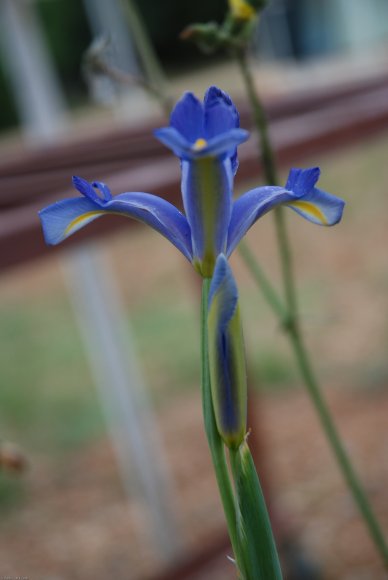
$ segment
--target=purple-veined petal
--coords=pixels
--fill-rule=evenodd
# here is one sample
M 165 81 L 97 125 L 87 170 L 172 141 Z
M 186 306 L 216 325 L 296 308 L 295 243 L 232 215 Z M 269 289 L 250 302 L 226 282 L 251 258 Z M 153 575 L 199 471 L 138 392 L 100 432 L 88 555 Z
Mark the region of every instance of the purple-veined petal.
M 232 253 L 236 246 L 252 225 L 262 216 L 274 207 L 281 204 L 295 200 L 298 197 L 293 193 L 281 187 L 273 186 L 264 186 L 249 191 L 244 194 L 233 203 L 231 218 L 228 231 L 227 252 L 228 257 Z
M 313 188 L 312 192 L 295 201 L 286 204 L 286 206 L 291 208 L 304 218 L 318 225 L 331 226 L 336 224 L 341 220 L 345 203 L 343 200 L 331 194 L 329 194 L 317 188 Z
M 193 143 L 199 138 L 204 136 L 204 112 L 202 103 L 191 93 L 189 92 L 184 94 L 182 98 L 178 101 L 173 110 L 170 117 L 170 126 L 178 131 L 188 142 Z
M 188 260 L 192 260 L 190 228 L 186 219 L 173 205 L 161 198 L 147 193 L 135 192 L 131 193 L 124 193 L 114 197 L 111 201 L 101 205 L 101 199 L 98 204 L 86 198 L 75 198 L 59 201 L 38 212 L 40 217 L 46 242 L 51 245 L 59 243 L 98 217 L 109 214 L 116 214 L 130 217 L 149 225 L 164 236 L 179 249 Z
M 217 255 L 226 251 L 227 234 L 231 211 L 231 202 L 233 178 L 229 159 L 225 159 L 222 163 L 218 158 L 207 157 L 193 161 L 182 161 L 182 181 L 181 185 L 184 207 L 187 219 L 190 226 L 192 243 L 193 263 L 195 267 L 203 277 L 211 277 Z
M 246 417 L 247 391 L 245 361 L 242 333 L 239 311 L 237 287 L 230 267 L 224 255 L 220 255 L 217 259 L 209 293 L 207 327 L 210 377 L 213 406 L 218 430 L 226 445 L 233 448 L 237 448 L 243 440 L 246 432 Z

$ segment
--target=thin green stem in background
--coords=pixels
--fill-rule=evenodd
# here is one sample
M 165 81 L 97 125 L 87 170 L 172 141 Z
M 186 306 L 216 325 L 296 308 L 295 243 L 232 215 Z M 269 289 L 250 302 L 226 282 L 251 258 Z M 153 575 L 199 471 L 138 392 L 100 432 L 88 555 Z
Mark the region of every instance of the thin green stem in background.
M 318 383 L 314 374 L 305 348 L 303 342 L 301 334 L 296 328 L 292 328 L 289 332 L 291 342 L 301 373 L 315 408 L 318 413 L 322 426 L 331 446 L 346 481 L 362 516 L 369 530 L 369 532 L 377 548 L 381 555 L 385 565 L 388 569 L 388 548 L 385 541 L 383 533 L 363 489 L 359 479 L 351 463 L 343 445 L 326 403 L 322 396 Z
M 296 290 L 293 276 L 292 259 L 291 251 L 286 228 L 285 218 L 282 208 L 276 208 L 275 213 L 275 224 L 281 263 L 286 307 L 286 316 L 282 304 L 277 294 L 255 261 L 251 253 L 245 247 L 241 253 L 246 264 L 261 288 L 264 295 L 273 309 L 282 321 L 284 327 L 288 334 L 299 369 L 323 428 L 343 475 L 369 531 L 371 537 L 386 567 L 388 568 L 388 548 L 381 529 L 356 473 L 343 446 L 327 405 L 323 397 L 311 364 L 309 356 L 304 344 L 298 316 Z M 260 137 L 261 147 L 261 159 L 266 180 L 270 185 L 278 185 L 276 163 L 268 132 L 268 125 L 262 104 L 256 91 L 246 52 L 241 50 L 236 55 L 239 66 L 253 111 L 255 125 Z
M 172 100 L 167 88 L 166 78 L 164 72 L 150 40 L 143 21 L 134 0 L 121 0 L 122 7 L 129 27 L 133 36 L 135 46 L 141 61 L 142 67 L 148 82 L 148 91 L 151 87 L 151 93 L 157 97 L 163 110 L 168 118 L 172 105 Z

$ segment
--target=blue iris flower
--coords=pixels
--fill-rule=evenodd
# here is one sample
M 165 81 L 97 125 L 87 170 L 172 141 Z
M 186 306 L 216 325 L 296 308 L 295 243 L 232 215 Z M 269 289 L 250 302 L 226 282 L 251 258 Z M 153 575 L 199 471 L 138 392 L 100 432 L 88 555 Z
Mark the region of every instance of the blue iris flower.
M 106 185 L 100 182 L 89 183 L 82 178 L 73 177 L 73 185 L 84 196 L 62 200 L 47 207 L 40 212 L 45 239 L 48 244 L 57 244 L 96 218 L 110 213 L 128 216 L 150 225 L 177 247 L 203 277 L 211 277 L 217 256 L 223 253 L 228 257 L 254 222 L 275 206 L 286 205 L 313 223 L 324 225 L 333 225 L 341 219 L 344 204 L 342 200 L 315 187 L 320 173 L 319 168 L 291 170 L 285 187 L 271 186 L 258 187 L 247 192 L 233 202 L 233 179 L 238 167 L 237 146 L 248 138 L 249 133 L 239 128 L 239 116 L 236 108 L 229 96 L 216 87 L 209 87 L 202 104 L 192 93 L 186 93 L 176 105 L 171 115 L 170 126 L 156 130 L 155 136 L 180 158 L 182 173 L 181 187 L 185 215 L 164 199 L 148 193 L 138 192 L 126 192 L 113 197 Z

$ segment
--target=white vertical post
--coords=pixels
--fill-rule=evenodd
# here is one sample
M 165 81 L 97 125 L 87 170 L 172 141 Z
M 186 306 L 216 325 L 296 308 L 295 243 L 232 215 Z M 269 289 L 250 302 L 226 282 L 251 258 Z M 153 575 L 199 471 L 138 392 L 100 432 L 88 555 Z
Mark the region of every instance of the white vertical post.
M 126 316 L 117 287 L 114 283 L 114 276 L 100 252 L 93 248 L 84 247 L 71 255 L 68 265 L 66 278 L 70 288 L 77 319 L 88 353 L 94 377 L 102 402 L 112 440 L 121 468 L 123 480 L 128 492 L 132 492 L 134 482 L 145 500 L 153 522 L 155 537 L 167 561 L 176 555 L 179 544 L 176 528 L 171 513 L 170 481 L 167 476 L 166 463 L 157 427 L 153 418 L 149 399 L 138 367 Z
M 0 45 L 3 49 L 5 68 L 10 80 L 26 137 L 32 139 L 42 141 L 52 141 L 58 136 L 58 132 L 64 128 L 63 119 L 65 106 L 57 76 L 49 55 L 46 49 L 40 23 L 36 16 L 33 5 L 30 1 L 22 0 L 0 0 Z
M 128 20 L 128 16 L 121 0 L 83 0 L 91 29 L 96 38 L 103 36 L 109 40 L 109 45 L 103 57 L 107 62 L 120 70 L 132 74 L 135 78 L 143 75 L 142 68 L 137 55 Z M 152 100 L 144 89 L 134 84 L 130 86 L 119 85 L 107 77 L 100 75 L 91 75 L 90 80 L 90 88 L 92 97 L 103 103 L 114 105 L 114 111 L 120 119 L 129 118 L 137 121 L 148 116 L 153 104 Z
M 108 36 L 112 48 L 114 63 L 120 70 L 136 73 L 140 72 L 137 59 L 130 36 L 125 14 L 123 12 L 121 4 L 118 0 L 84 0 L 84 4 L 86 12 L 92 31 L 95 36 Z

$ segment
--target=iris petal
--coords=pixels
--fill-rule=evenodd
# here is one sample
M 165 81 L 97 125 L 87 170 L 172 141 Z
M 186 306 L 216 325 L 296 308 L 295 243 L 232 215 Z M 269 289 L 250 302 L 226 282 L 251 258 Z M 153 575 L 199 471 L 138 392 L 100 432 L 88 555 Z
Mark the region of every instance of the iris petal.
M 194 161 L 182 161 L 182 180 L 181 187 L 185 212 L 191 230 L 191 234 L 194 266 L 203 277 L 211 277 L 217 255 L 226 251 L 227 233 L 231 214 L 232 178 L 230 163 L 228 159 L 221 163 L 218 158 L 207 157 Z
M 196 143 L 203 138 L 196 139 L 196 142 L 191 143 L 184 138 L 175 128 L 170 127 L 166 127 L 155 130 L 154 134 L 161 142 L 172 150 L 176 156 L 182 159 L 191 160 L 206 157 L 223 157 L 225 156 L 234 157 L 237 146 L 249 138 L 249 133 L 242 129 L 233 129 L 225 133 L 216 136 L 211 139 L 206 141 L 206 145 L 200 148 L 196 147 Z
M 86 180 L 78 176 L 73 176 L 72 181 L 73 185 L 80 193 L 93 202 L 99 205 L 104 203 L 104 199 L 97 194 L 94 184 L 92 184 Z M 95 182 L 97 187 L 97 182 Z
M 45 208 L 38 213 L 41 220 L 44 237 L 47 244 L 52 245 L 57 244 L 100 216 L 104 214 L 104 210 L 101 209 L 100 205 L 88 199 L 82 198 L 64 199 Z
M 193 143 L 199 138 L 204 136 L 204 112 L 202 103 L 196 98 L 194 94 L 187 92 L 183 96 L 176 104 L 170 116 L 170 126 L 179 132 L 185 139 L 191 143 Z
M 345 202 L 336 196 L 329 194 L 317 188 L 314 188 L 309 194 L 302 197 L 298 200 L 290 203 L 286 205 L 295 211 L 303 217 L 316 224 L 320 225 L 331 226 L 336 224 L 341 220 Z
M 230 97 L 217 87 L 213 86 L 207 90 L 204 99 L 204 114 L 205 134 L 207 139 L 209 139 L 220 134 L 225 133 L 232 129 L 239 128 L 239 115 L 237 110 Z
M 337 197 L 323 191 L 315 187 L 320 175 L 320 169 L 316 167 L 305 169 L 291 168 L 286 185 L 286 189 L 293 191 L 299 199 L 286 205 L 298 213 L 303 217 L 316 224 L 330 226 L 339 222 L 342 216 L 344 205 L 344 201 Z
M 295 194 L 281 187 L 273 186 L 266 186 L 253 189 L 247 192 L 234 202 L 232 212 L 228 233 L 227 250 L 227 255 L 230 256 L 236 246 L 252 225 L 263 215 L 277 205 L 297 199 Z
M 292 191 L 297 195 L 300 196 L 308 194 L 314 187 L 320 176 L 320 171 L 319 167 L 315 167 L 311 168 L 304 169 L 296 168 L 292 168 L 289 173 L 285 189 Z
M 162 198 L 148 193 L 138 192 L 129 192 L 115 196 L 112 201 L 106 204 L 107 209 L 113 213 L 121 213 L 138 220 L 150 226 L 165 237 L 178 248 L 190 262 L 192 259 L 192 248 L 190 227 L 186 218 L 177 208 Z
M 40 217 L 46 242 L 51 245 L 56 244 L 67 238 L 88 223 L 103 215 L 110 214 L 118 214 L 130 217 L 149 225 L 164 236 L 179 249 L 188 260 L 192 260 L 190 228 L 186 219 L 173 205 L 161 198 L 147 193 L 135 192 L 120 194 L 107 203 L 101 204 L 101 200 L 97 203 L 90 199 L 76 198 L 64 200 L 53 204 L 39 212 Z
M 155 130 L 154 133 L 155 137 L 170 149 L 171 149 L 176 156 L 182 158 L 188 158 L 193 144 L 190 142 L 180 133 L 173 127 L 166 127 Z

